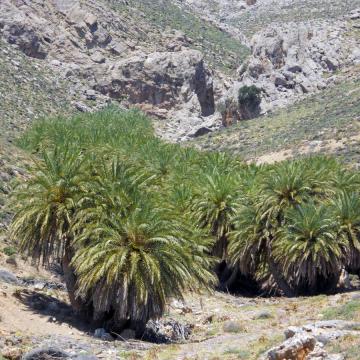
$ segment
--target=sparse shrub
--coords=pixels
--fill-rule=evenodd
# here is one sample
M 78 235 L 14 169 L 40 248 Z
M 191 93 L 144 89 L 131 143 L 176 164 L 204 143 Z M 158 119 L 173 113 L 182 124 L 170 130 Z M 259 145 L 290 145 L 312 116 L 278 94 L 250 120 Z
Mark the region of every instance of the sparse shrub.
M 264 311 L 260 312 L 260 313 L 256 315 L 255 319 L 259 320 L 263 320 L 270 319 L 274 317 L 272 313 L 268 311 Z
M 333 319 L 354 320 L 360 320 L 360 301 L 356 300 L 352 300 L 340 306 L 336 307 L 332 307 L 324 310 L 322 314 L 323 314 L 324 319 L 328 319 L 329 320 Z
M 242 324 L 236 321 L 226 321 L 223 325 L 223 331 L 229 333 L 235 333 L 246 332 L 246 330 Z
M 230 348 L 224 352 L 224 354 L 235 355 L 237 356 L 237 359 L 245 360 L 250 358 L 251 355 L 249 351 L 244 350 L 236 348 Z
M 9 256 L 9 257 L 14 255 L 18 253 L 18 250 L 11 246 L 8 246 L 4 248 L 3 247 L 2 251 L 5 255 Z

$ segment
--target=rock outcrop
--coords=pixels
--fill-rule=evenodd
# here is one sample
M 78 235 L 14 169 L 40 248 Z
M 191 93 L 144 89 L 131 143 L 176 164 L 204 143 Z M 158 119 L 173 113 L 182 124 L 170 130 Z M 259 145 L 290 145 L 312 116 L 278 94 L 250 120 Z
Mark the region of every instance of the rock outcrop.
M 304 335 L 302 336 L 297 336 L 289 339 L 279 346 L 272 349 L 268 352 L 266 359 L 273 360 L 305 360 L 309 354 L 313 351 L 315 347 L 316 341 L 314 337 L 309 335 Z
M 157 52 L 146 55 L 144 54 L 125 59 L 113 64 L 110 71 L 95 85 L 95 89 L 114 98 L 118 99 L 125 98 L 131 104 L 147 104 L 168 110 L 172 109 L 180 104 L 189 102 L 195 95 L 200 107 L 200 115 L 207 116 L 214 114 L 214 99 L 212 78 L 210 72 L 205 66 L 202 54 L 196 50 L 184 50 L 176 52 Z
M 346 37 L 350 25 L 340 21 L 331 24 L 324 22 L 314 23 L 310 22 L 299 24 L 291 23 L 284 25 L 273 25 L 255 35 L 252 40 L 252 54 L 248 61 L 238 69 L 239 79 L 231 89 L 226 97 L 228 99 L 236 98 L 240 88 L 245 85 L 255 85 L 263 90 L 261 108 L 263 113 L 278 107 L 287 106 L 303 95 L 316 92 L 330 86 L 336 79 L 334 72 L 344 67 L 356 63 L 356 55 L 360 48 L 360 39 Z
M 188 49 L 192 41 L 179 31 L 167 31 L 160 35 L 157 46 L 141 43 L 137 46 L 132 39 L 141 38 L 143 30 L 119 17 L 119 15 L 95 0 L 91 0 L 85 4 L 78 1 L 63 1 L 53 0 L 45 3 L 39 0 L 3 0 L 0 5 L 0 36 L 28 56 L 40 60 L 54 69 L 54 76 L 65 80 L 71 84 L 71 92 L 75 94 L 74 107 L 80 111 L 90 111 L 103 106 L 112 101 L 116 101 L 127 107 L 135 105 L 151 115 L 170 123 L 175 119 L 175 123 L 169 125 L 171 129 L 169 138 L 176 140 L 180 137 L 187 138 L 205 126 L 214 125 L 205 121 L 208 116 L 213 115 L 215 110 L 212 74 L 204 63 L 203 55 L 199 51 Z M 164 125 L 165 133 L 158 132 L 166 136 L 167 123 Z
M 319 321 L 313 324 L 309 324 L 302 327 L 291 327 L 286 330 L 285 333 L 286 340 L 280 345 L 269 350 L 263 358 L 263 360 L 303 360 L 307 359 L 320 360 L 342 360 L 345 358 L 340 354 L 329 354 L 324 348 L 325 345 L 346 336 L 359 336 L 359 326 L 360 324 L 349 321 L 337 320 L 333 320 L 329 321 Z

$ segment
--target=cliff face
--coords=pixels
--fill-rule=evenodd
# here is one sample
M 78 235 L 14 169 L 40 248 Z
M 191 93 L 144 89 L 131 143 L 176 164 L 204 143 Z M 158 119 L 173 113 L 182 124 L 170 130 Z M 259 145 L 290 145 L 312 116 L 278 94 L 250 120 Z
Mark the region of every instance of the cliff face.
M 126 107 L 137 106 L 159 119 L 166 119 L 170 124 L 172 118 L 193 117 L 199 125 L 215 112 L 214 99 L 213 73 L 208 68 L 200 51 L 190 48 L 191 40 L 182 32 L 170 29 L 166 32 L 160 33 L 154 25 L 143 20 L 140 24 L 133 18 L 129 17 L 127 4 L 118 3 L 119 8 L 112 9 L 109 4 L 93 1 L 85 2 L 75 1 L 20 1 L 4 0 L 1 4 L 0 21 L 1 37 L 3 41 L 22 53 L 46 72 L 50 70 L 56 80 L 62 81 L 71 95 L 71 102 L 75 108 L 81 111 L 89 111 L 103 106 L 111 101 L 115 101 Z M 179 123 L 173 134 L 174 141 L 180 136 L 187 136 L 196 130 L 196 123 L 183 126 Z

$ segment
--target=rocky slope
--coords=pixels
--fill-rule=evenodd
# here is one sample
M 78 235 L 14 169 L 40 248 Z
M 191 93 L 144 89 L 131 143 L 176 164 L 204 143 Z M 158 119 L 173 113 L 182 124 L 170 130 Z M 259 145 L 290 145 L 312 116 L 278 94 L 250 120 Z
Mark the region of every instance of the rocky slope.
M 125 106 L 135 105 L 160 118 L 171 120 L 180 121 L 176 126 L 175 138 L 186 136 L 193 132 L 214 113 L 214 88 L 212 75 L 205 63 L 202 54 L 197 50 L 189 49 L 191 40 L 178 31 L 156 32 L 152 25 L 143 20 L 140 24 L 123 12 L 114 10 L 98 1 L 83 2 L 65 1 L 21 1 L 5 0 L 1 4 L 0 26 L 2 39 L 32 59 L 39 59 L 44 69 L 50 68 L 56 81 L 64 81 L 75 106 L 81 112 L 101 107 L 113 100 Z M 194 119 L 192 122 L 181 124 L 183 118 Z M 150 31 L 155 35 L 149 43 L 147 36 Z
M 123 1 L 97 0 L 85 1 L 53 0 L 48 2 L 20 0 L 3 0 L 1 4 L 0 37 L 14 49 L 23 53 L 44 73 L 51 72 L 54 82 L 58 82 L 66 95 L 67 105 L 80 111 L 91 111 L 114 101 L 126 107 L 137 106 L 155 118 L 159 134 L 172 141 L 186 140 L 240 120 L 241 116 L 232 114 L 229 118 L 219 113 L 225 104 L 235 99 L 240 87 L 253 84 L 262 89 L 261 113 L 291 104 L 306 94 L 311 94 L 332 85 L 336 80 L 335 72 L 360 63 L 360 42 L 357 30 L 359 13 L 356 9 L 359 1 L 345 2 L 284 1 L 276 2 L 268 0 L 235 2 L 230 0 L 197 2 L 189 1 Z M 8 75 L 18 67 L 11 61 Z M 15 96 L 2 89 L 3 96 Z

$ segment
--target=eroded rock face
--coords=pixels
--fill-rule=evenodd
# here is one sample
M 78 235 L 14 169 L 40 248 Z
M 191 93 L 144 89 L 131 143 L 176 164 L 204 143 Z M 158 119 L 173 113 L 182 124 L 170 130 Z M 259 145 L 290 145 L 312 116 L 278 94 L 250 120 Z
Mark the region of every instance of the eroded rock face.
M 356 56 L 356 49 L 360 49 L 360 41 L 346 36 L 350 26 L 341 20 L 330 23 L 323 21 L 272 25 L 256 34 L 251 41 L 252 54 L 247 63 L 238 68 L 239 81 L 234 84 L 226 98 L 236 98 L 239 88 L 245 85 L 255 85 L 263 90 L 261 108 L 263 113 L 278 107 L 286 106 L 305 94 L 312 93 L 325 88 L 336 79 L 330 75 L 337 70 L 354 63 Z
M 113 70 L 101 81 L 96 85 L 96 89 L 104 94 L 108 94 L 110 97 L 118 99 L 125 96 L 130 104 L 148 104 L 160 107 L 168 110 L 181 103 L 187 103 L 195 94 L 200 106 L 200 115 L 205 116 L 214 114 L 214 99 L 212 79 L 211 75 L 204 64 L 203 57 L 199 51 L 193 50 L 184 50 L 177 52 L 159 52 L 146 55 L 141 55 L 116 63 Z
M 198 51 L 189 49 L 192 40 L 178 30 L 169 30 L 161 34 L 157 44 L 136 43 L 130 40 L 141 36 L 144 31 L 140 25 L 133 26 L 121 21 L 121 14 L 113 11 L 97 0 L 85 2 L 65 0 L 53 0 L 46 2 L 39 0 L 2 0 L 0 4 L 0 37 L 30 57 L 40 59 L 48 66 L 54 68 L 54 76 L 64 79 L 70 86 L 74 98 L 72 105 L 80 111 L 91 111 L 101 108 L 113 99 L 125 106 L 135 106 L 166 123 L 159 134 L 176 141 L 180 138 L 188 138 L 200 128 L 212 126 L 209 116 L 215 113 L 213 82 L 212 75 L 206 66 L 202 54 Z M 85 100 L 91 100 L 91 104 L 84 104 Z

